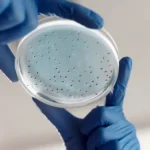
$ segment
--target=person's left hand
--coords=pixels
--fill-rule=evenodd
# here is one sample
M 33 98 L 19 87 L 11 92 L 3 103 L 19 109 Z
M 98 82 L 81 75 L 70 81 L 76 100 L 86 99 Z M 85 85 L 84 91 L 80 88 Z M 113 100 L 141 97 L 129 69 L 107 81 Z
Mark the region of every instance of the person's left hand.
M 0 0 L 0 68 L 12 82 L 18 81 L 15 70 L 14 63 L 15 58 L 7 45 L 10 42 L 12 42 L 24 36 L 38 26 L 38 14 L 41 13 L 47 15 L 51 14 L 55 14 L 63 18 L 71 19 L 77 22 L 90 28 L 97 29 L 101 28 L 102 27 L 104 22 L 102 18 L 97 14 L 91 10 L 84 7 L 80 5 L 70 2 L 66 0 Z
M 64 109 L 55 108 L 47 105 L 33 98 L 34 101 L 41 111 L 47 118 L 58 130 L 63 138 L 65 143 L 68 150 L 140 150 L 139 142 L 137 140 L 135 127 L 125 119 L 122 107 L 126 89 L 130 74 L 132 66 L 132 60 L 129 58 L 123 58 L 120 62 L 120 69 L 118 79 L 112 94 L 109 94 L 106 100 L 106 106 L 94 108 L 84 119 L 80 119 L 75 117 Z

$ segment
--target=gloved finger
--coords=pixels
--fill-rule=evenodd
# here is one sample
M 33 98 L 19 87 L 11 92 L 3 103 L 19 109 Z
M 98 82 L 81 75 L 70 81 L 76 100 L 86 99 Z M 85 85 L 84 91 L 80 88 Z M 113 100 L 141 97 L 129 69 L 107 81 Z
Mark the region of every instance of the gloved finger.
M 118 141 L 117 140 L 113 140 L 115 141 L 112 141 L 96 149 L 97 150 L 124 150 L 120 148 L 120 145 Z M 128 150 L 129 150 L 129 149 L 128 148 Z
M 140 150 L 140 145 L 138 140 L 135 136 L 134 139 L 130 140 L 127 144 L 128 145 L 125 145 L 124 149 L 127 150 L 131 150 L 129 149 L 133 150 L 131 149 L 136 150 Z
M 125 137 L 119 141 L 120 145 L 120 148 L 124 150 L 126 150 L 135 149 L 140 150 L 140 145 L 135 133 L 136 132 L 134 132 L 130 134 Z
M 8 29 L 18 25 L 24 21 L 25 17 L 25 12 L 24 7 L 22 3 L 22 1 L 18 0 L 12 0 L 11 3 L 5 10 L 1 15 L 0 13 L 0 31 Z
M 81 5 L 66 1 L 51 1 L 53 2 L 40 0 L 38 1 L 38 5 L 39 13 L 47 14 L 49 13 L 56 14 L 56 15 L 64 18 L 71 19 L 77 22 L 90 28 L 96 28 L 94 29 L 102 28 L 104 23 L 104 22 L 103 18 L 91 10 L 86 8 L 82 6 Z
M 0 45 L 0 68 L 11 81 L 14 82 L 18 81 L 18 80 L 15 69 L 15 58 L 13 54 L 10 50 L 8 46 L 6 45 Z
M 123 114 L 122 109 L 119 107 L 98 107 L 94 109 L 82 120 L 80 127 L 81 132 L 85 135 L 89 135 L 91 132 L 99 127 L 103 127 L 111 125 L 121 120 L 125 119 L 124 115 Z
M 132 62 L 131 58 L 127 57 L 123 58 L 120 62 L 119 73 L 118 79 L 114 88 L 114 90 L 111 98 L 107 99 L 106 100 L 106 106 L 122 106 L 123 104 L 123 102 L 127 86 L 131 72 L 132 68 Z
M 79 149 L 83 150 L 82 149 L 84 145 L 82 142 L 83 142 L 83 139 L 80 134 L 78 126 L 78 119 L 73 116 L 69 112 L 64 109 L 63 109 L 52 107 L 43 103 L 39 101 L 34 98 L 33 99 L 33 100 L 41 111 L 47 118 L 58 130 L 63 138 L 65 142 L 67 147 L 71 147 L 73 145 L 70 145 L 71 143 L 80 147 Z
M 117 123 L 107 127 L 99 128 L 96 130 L 92 132 L 91 137 L 90 135 L 87 143 L 87 149 L 90 150 L 95 150 L 95 148 L 99 147 L 113 140 L 120 140 L 125 137 L 132 133 L 135 133 L 135 127 L 133 125 L 126 121 L 121 121 Z
M 35 1 L 33 0 L 34 1 L 29 0 L 25 0 L 27 1 L 24 1 L 24 5 L 26 8 L 26 14 L 24 22 L 19 25 L 7 30 L 1 31 L 0 32 L 0 44 L 5 44 L 16 40 L 20 38 L 28 33 L 37 27 L 38 23 L 37 14 L 37 8 L 35 6 Z
M 0 3 L 0 14 L 9 6 L 10 2 L 10 0 L 1 0 Z
M 124 148 L 126 150 L 131 150 L 129 149 L 133 150 L 131 149 L 136 150 L 140 150 L 140 146 L 139 142 L 135 136 L 134 139 L 130 140 Z

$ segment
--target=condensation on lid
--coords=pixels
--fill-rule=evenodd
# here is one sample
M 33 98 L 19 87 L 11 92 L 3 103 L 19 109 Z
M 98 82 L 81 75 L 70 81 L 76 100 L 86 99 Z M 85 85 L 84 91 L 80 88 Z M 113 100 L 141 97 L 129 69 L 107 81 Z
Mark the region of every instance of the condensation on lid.
M 110 91 L 112 87 L 115 83 L 118 73 L 118 56 L 115 48 L 113 45 L 102 32 L 97 31 L 89 29 L 75 22 L 67 20 L 58 20 L 42 24 L 39 27 L 24 38 L 19 45 L 17 52 L 16 59 L 16 71 L 21 83 L 30 94 L 34 97 L 46 103 L 54 106 L 63 107 L 68 107 L 81 106 L 92 102 L 99 98 L 103 97 Z

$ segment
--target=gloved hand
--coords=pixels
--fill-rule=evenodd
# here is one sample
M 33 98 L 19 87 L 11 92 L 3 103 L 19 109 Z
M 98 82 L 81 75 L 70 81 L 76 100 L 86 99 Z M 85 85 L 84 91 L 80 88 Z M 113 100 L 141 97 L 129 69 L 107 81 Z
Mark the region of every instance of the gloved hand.
M 132 60 L 129 58 L 123 58 L 120 62 L 120 67 L 119 76 L 113 92 L 112 94 L 109 94 L 106 100 L 106 105 L 103 107 L 98 107 L 92 110 L 84 119 L 80 119 L 75 117 L 64 109 L 55 108 L 47 105 L 35 99 L 33 99 L 36 104 L 47 118 L 49 120 L 53 123 L 60 133 L 63 138 L 65 143 L 68 150 L 140 150 L 139 142 L 137 140 L 135 127 L 125 119 L 122 107 L 126 89 L 130 74 L 132 66 Z
M 126 89 L 130 74 L 132 66 L 132 60 L 129 58 L 123 58 L 120 62 L 119 74 L 118 79 L 114 88 L 113 93 L 111 93 L 107 96 L 106 101 L 105 107 L 98 107 L 92 110 L 85 118 L 82 122 L 82 124 L 80 127 L 82 134 L 86 135 L 88 136 L 87 145 L 87 150 L 140 150 L 140 148 L 138 140 L 136 136 L 136 130 L 134 126 L 129 122 L 126 119 L 123 112 L 123 103 L 125 95 Z
M 38 18 L 38 13 L 48 14 L 50 13 L 55 14 L 61 17 L 71 19 L 76 21 L 88 27 L 93 28 L 99 28 L 103 26 L 103 19 L 95 13 L 92 11 L 86 8 L 74 3 L 69 2 L 65 0 L 1 0 L 0 3 L 0 44 L 6 44 L 19 38 L 20 38 L 32 30 L 38 25 L 38 21 L 37 16 Z
M 98 15 L 92 11 L 80 5 L 66 1 L 67 0 L 0 0 L 0 68 L 7 76 L 12 82 L 14 82 L 18 80 L 15 72 L 14 65 L 14 57 L 12 53 L 9 49 L 7 45 L 3 45 L 21 38 L 32 30 L 37 27 L 38 23 L 38 18 L 37 20 L 38 13 L 48 14 L 50 13 L 55 14 L 61 17 L 71 19 L 76 21 L 90 28 L 96 28 L 94 29 L 101 28 L 103 25 L 103 19 Z

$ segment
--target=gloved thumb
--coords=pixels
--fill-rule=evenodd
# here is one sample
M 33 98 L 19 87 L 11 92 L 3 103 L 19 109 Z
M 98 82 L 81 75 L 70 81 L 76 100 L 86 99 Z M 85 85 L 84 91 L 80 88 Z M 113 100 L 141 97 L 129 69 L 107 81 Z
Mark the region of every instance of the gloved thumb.
M 129 81 L 132 69 L 132 59 L 128 57 L 125 57 L 120 60 L 119 73 L 117 81 L 115 87 L 114 85 L 114 89 L 113 93 L 108 95 L 106 101 L 106 106 L 120 106 L 122 108 L 124 100 L 124 95 L 125 97 L 126 89 L 128 84 L 128 80 Z

